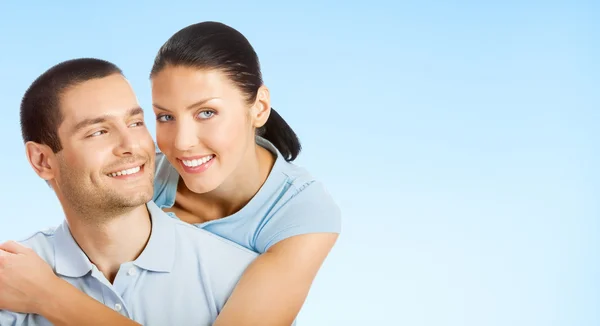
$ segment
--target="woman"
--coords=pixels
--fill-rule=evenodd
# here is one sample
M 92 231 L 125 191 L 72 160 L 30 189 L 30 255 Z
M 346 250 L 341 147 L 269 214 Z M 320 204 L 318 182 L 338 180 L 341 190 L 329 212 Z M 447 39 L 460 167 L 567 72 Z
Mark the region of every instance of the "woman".
M 324 260 L 336 241 L 340 230 L 340 212 L 323 185 L 304 170 L 290 163 L 299 155 L 300 145 L 294 132 L 270 106 L 269 90 L 263 84 L 257 55 L 245 37 L 234 29 L 220 23 L 206 22 L 186 27 L 171 37 L 160 49 L 151 72 L 153 106 L 157 121 L 156 133 L 158 146 L 154 201 L 170 215 L 226 238 L 261 254 L 246 271 L 217 319 L 215 325 L 290 325 L 296 317 L 307 295 L 312 282 Z M 0 296 L 1 308 L 15 311 L 38 313 L 62 325 L 100 324 L 131 325 L 136 324 L 90 298 L 56 277 L 37 255 L 10 242 L 0 249 L 21 253 L 11 269 L 0 271 L 0 285 L 6 289 Z

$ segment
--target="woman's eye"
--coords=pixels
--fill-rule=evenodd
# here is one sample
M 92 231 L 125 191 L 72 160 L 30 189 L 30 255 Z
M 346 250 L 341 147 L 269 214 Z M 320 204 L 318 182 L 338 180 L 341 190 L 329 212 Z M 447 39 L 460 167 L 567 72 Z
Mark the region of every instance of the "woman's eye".
M 161 115 L 157 117 L 157 121 L 162 122 L 167 122 L 172 120 L 174 118 L 170 115 Z
M 214 111 L 203 111 L 199 113 L 198 116 L 201 119 L 206 119 L 210 118 L 215 114 Z

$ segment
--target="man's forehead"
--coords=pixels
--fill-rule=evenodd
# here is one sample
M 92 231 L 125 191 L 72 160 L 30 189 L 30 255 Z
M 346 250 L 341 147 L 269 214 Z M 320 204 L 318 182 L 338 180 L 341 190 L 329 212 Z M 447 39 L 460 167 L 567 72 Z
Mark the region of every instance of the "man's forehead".
M 65 122 L 77 123 L 77 121 L 98 116 L 113 116 L 118 117 L 128 115 L 131 109 L 139 106 L 137 99 L 129 83 L 120 75 L 111 75 L 111 76 L 89 80 L 71 87 L 63 92 L 60 101 L 60 106 Z

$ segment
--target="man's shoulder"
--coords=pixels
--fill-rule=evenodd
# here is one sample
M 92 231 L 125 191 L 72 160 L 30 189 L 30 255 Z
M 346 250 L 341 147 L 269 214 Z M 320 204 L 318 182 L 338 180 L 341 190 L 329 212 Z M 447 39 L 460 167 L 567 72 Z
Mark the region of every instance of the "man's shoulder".
M 20 243 L 29 246 L 46 245 L 54 243 L 54 237 L 59 226 L 54 227 L 50 227 L 40 230 L 34 232 L 28 236 L 23 239 L 18 242 Z
M 58 228 L 58 226 L 54 227 L 51 227 L 41 230 L 35 232 L 23 239 L 17 242 L 23 245 L 30 248 L 36 252 L 40 257 L 53 267 L 54 267 L 55 238 L 56 231 Z
M 172 227 L 175 233 L 176 238 L 182 248 L 190 248 L 200 252 L 200 254 L 211 254 L 211 252 L 223 252 L 235 255 L 251 257 L 256 257 L 256 253 L 244 247 L 239 244 L 193 225 L 182 221 L 176 218 L 171 217 L 157 206 L 155 202 L 151 201 L 147 204 L 153 219 L 156 219 L 157 227 Z
M 191 261 L 198 261 L 202 272 L 203 277 L 208 277 L 202 281 L 209 287 L 216 304 L 219 310 L 223 307 L 238 282 L 250 264 L 258 257 L 258 253 L 250 250 L 232 241 L 193 225 L 174 219 L 173 220 L 177 232 L 178 244 L 178 255 L 186 265 Z

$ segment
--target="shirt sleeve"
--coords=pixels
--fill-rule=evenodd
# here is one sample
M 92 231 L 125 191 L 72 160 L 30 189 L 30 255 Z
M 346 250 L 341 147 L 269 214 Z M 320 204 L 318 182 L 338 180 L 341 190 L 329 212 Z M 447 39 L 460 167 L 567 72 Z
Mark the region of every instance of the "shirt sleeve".
M 264 222 L 262 228 L 256 238 L 256 250 L 260 253 L 265 252 L 272 246 L 278 242 L 293 236 L 314 233 L 341 233 L 341 212 L 337 204 L 321 182 L 314 181 L 306 185 L 286 202 L 276 211 L 268 216 Z

